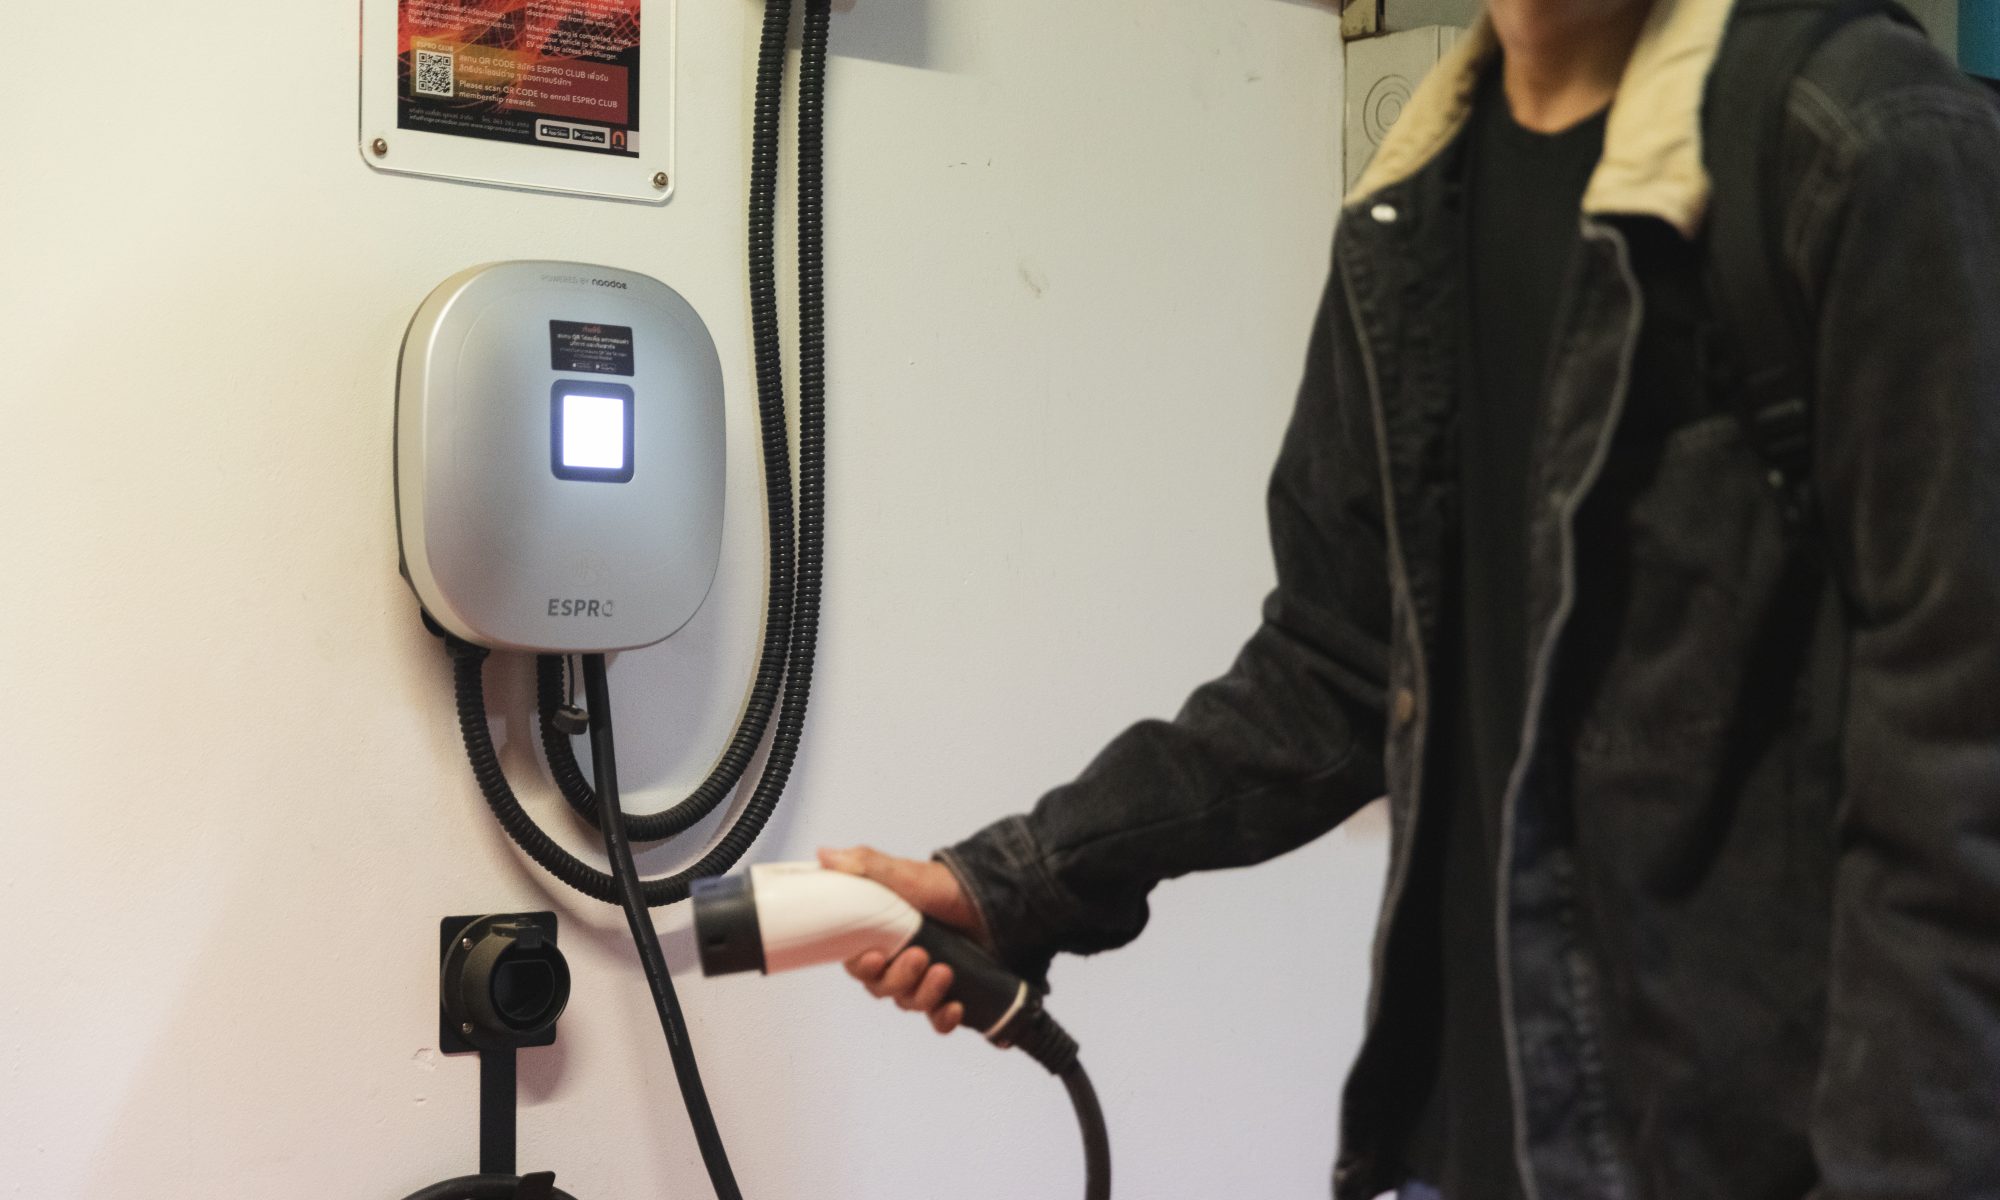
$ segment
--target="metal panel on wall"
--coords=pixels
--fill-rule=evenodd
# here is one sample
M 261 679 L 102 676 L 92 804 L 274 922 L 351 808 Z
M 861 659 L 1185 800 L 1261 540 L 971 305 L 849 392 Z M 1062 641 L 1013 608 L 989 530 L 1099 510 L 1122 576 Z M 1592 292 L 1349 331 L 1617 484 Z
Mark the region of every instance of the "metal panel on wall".
M 1346 187 L 1352 189 L 1382 140 L 1410 100 L 1418 84 L 1464 31 L 1454 26 L 1433 26 L 1347 42 L 1344 156 Z

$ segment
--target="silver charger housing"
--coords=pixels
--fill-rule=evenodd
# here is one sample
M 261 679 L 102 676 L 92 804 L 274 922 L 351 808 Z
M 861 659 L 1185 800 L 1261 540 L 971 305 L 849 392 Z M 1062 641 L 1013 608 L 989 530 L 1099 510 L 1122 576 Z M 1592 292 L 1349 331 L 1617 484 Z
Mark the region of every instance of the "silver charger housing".
M 441 283 L 419 307 L 403 342 L 396 401 L 395 484 L 402 572 L 431 618 L 460 639 L 494 649 L 550 653 L 595 653 L 649 646 L 676 632 L 697 612 L 716 576 L 722 536 L 725 471 L 723 381 L 715 345 L 699 315 L 677 292 L 650 276 L 617 268 L 559 261 L 514 261 L 473 267 Z

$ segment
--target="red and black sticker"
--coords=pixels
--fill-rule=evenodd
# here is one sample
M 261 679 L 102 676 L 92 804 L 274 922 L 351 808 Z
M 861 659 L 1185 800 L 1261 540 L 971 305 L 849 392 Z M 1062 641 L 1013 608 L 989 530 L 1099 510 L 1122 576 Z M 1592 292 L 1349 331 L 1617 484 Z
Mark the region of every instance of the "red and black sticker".
M 635 373 L 633 342 L 633 331 L 630 327 L 551 320 L 550 325 L 552 367 L 554 371 L 631 376 Z
M 639 155 L 640 0 L 399 0 L 399 128 L 632 157 Z

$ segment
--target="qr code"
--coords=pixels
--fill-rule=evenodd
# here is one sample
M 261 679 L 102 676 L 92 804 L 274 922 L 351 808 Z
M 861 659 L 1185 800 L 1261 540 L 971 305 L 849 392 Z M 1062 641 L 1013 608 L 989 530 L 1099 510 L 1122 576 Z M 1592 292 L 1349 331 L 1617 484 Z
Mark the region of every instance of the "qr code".
M 454 95 L 454 56 L 448 52 L 417 50 L 414 54 L 414 92 L 419 95 L 450 98 Z

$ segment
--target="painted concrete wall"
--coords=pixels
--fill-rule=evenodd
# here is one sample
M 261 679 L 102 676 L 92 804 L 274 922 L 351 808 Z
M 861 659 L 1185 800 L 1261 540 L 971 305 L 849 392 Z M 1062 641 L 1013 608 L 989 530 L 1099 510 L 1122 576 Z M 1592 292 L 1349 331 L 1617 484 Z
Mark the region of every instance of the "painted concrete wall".
M 77 1200 L 395 1197 L 473 1166 L 476 1066 L 435 1053 L 435 920 L 450 912 L 556 907 L 577 978 L 560 1045 L 523 1058 L 522 1157 L 585 1200 L 707 1193 L 620 918 L 531 871 L 484 813 L 460 753 L 443 660 L 395 572 L 389 450 L 393 368 L 403 326 L 428 288 L 468 264 L 515 257 L 572 258 L 648 270 L 687 294 L 713 326 L 731 386 L 730 519 L 722 578 L 698 619 L 672 642 L 613 665 L 632 801 L 661 807 L 703 774 L 740 704 L 753 655 L 762 572 L 741 249 L 747 97 L 758 7 L 743 0 L 681 4 L 679 195 L 664 211 L 374 175 L 355 154 L 355 5 L 36 5 L 11 16 L 0 193 L 0 404 L 6 413 L 0 726 L 0 897 L 9 925 L 0 985 L 0 1195 Z M 1032 800 L 1132 718 L 1170 712 L 1189 687 L 1226 666 L 1270 580 L 1260 496 L 1294 387 L 1331 234 L 1339 157 L 1337 21 L 1328 6 L 1280 1 L 861 0 L 835 18 L 831 141 L 832 553 L 818 700 L 792 798 L 756 852 L 779 859 L 858 839 L 917 854 Z M 1084 1043 L 1110 1113 L 1124 1197 L 1323 1196 L 1341 1073 L 1358 1037 L 1384 836 L 1374 816 L 1264 869 L 1197 878 L 1161 890 L 1152 930 L 1128 952 L 1058 966 L 1054 1005 Z M 719 1118 L 750 1198 L 1002 1198 L 1074 1194 L 1081 1163 L 1063 1093 L 1035 1068 L 964 1036 L 942 1041 L 833 972 L 773 980 L 693 978 L 684 913 L 663 918 Z M 589 857 L 590 834 L 557 812 L 527 738 L 526 664 L 497 664 L 491 704 L 515 780 L 567 843 Z M 692 861 L 690 846 L 645 855 L 655 873 Z

